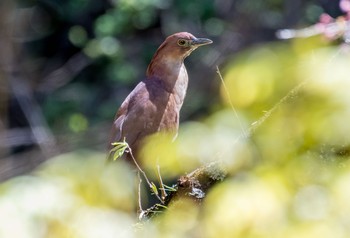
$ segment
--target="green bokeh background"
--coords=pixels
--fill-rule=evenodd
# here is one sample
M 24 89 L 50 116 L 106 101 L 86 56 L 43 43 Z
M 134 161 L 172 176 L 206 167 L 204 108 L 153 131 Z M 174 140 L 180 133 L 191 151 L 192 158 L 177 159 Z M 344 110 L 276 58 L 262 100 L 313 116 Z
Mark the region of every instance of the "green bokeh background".
M 298 28 L 316 23 L 321 13 L 326 12 L 335 17 L 341 14 L 337 1 L 249 1 L 121 0 L 99 1 L 77 0 L 15 1 L 5 0 L 0 3 L 1 102 L 0 115 L 1 145 L 0 156 L 0 237 L 346 237 L 349 232 L 349 163 L 350 147 L 349 48 L 338 41 L 329 42 L 322 36 L 284 41 L 275 39 L 276 30 L 289 27 Z M 142 157 L 147 174 L 154 181 L 154 166 L 159 163 L 164 180 L 175 178 L 212 161 L 223 161 L 230 177 L 214 187 L 200 206 L 188 200 L 181 200 L 170 206 L 166 213 L 149 222 L 138 224 L 134 213 L 136 197 L 134 172 L 123 161 L 106 166 L 104 161 L 110 126 L 116 111 L 126 96 L 141 79 L 154 52 L 167 35 L 180 31 L 188 31 L 199 37 L 207 37 L 215 42 L 211 45 L 200 48 L 185 61 L 191 82 L 181 114 L 181 122 L 178 139 L 173 143 L 166 145 L 164 138 L 155 136 L 146 142 Z M 34 138 L 48 138 L 24 133 L 33 129 L 33 119 L 37 128 L 44 128 L 54 143 L 37 142 Z M 20 103 L 27 102 L 26 111 Z M 217 71 L 218 67 L 222 76 L 222 82 Z

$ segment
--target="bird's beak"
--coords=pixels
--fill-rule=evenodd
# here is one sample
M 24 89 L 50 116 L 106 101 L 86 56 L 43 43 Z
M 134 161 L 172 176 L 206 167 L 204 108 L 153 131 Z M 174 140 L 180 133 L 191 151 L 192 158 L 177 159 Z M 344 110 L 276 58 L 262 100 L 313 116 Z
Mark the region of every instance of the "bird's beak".
M 209 44 L 213 43 L 213 41 L 209 39 L 205 38 L 196 38 L 192 40 L 191 43 L 192 46 L 196 47 Z

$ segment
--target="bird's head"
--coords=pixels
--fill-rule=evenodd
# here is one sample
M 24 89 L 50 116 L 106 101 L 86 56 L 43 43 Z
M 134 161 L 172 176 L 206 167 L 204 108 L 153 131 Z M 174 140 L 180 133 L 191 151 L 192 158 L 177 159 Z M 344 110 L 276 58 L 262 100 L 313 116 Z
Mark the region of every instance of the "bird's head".
M 190 55 L 191 52 L 199 47 L 204 45 L 211 44 L 213 41 L 209 39 L 205 38 L 197 38 L 191 34 L 187 32 L 180 32 L 169 36 L 166 39 L 160 47 L 159 46 L 158 52 L 160 52 L 164 54 L 168 54 L 174 57 L 178 58 L 183 59 Z
M 203 38 L 197 38 L 191 34 L 186 32 L 179 32 L 167 37 L 165 41 L 163 42 L 154 55 L 152 60 L 148 67 L 147 72 L 147 77 L 155 76 L 172 75 L 170 74 L 177 75 L 183 64 L 183 60 L 194 50 L 200 46 L 210 44 L 213 42 L 209 39 Z

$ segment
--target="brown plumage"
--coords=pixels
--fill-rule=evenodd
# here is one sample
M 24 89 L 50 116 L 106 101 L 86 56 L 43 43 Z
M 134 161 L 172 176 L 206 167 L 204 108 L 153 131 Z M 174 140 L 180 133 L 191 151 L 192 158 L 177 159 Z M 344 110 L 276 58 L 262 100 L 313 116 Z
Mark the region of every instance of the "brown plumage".
M 145 80 L 141 81 L 127 97 L 122 104 L 115 117 L 112 129 L 111 137 L 109 143 L 109 149 L 112 148 L 111 143 L 121 141 L 125 138 L 134 154 L 136 154 L 142 140 L 147 136 L 157 132 L 164 131 L 172 133 L 176 136 L 179 125 L 179 113 L 183 103 L 186 93 L 188 81 L 188 75 L 184 63 L 184 59 L 194 50 L 200 46 L 213 43 L 208 39 L 195 37 L 191 34 L 186 32 L 180 32 L 170 36 L 163 42 L 154 55 L 148 67 Z

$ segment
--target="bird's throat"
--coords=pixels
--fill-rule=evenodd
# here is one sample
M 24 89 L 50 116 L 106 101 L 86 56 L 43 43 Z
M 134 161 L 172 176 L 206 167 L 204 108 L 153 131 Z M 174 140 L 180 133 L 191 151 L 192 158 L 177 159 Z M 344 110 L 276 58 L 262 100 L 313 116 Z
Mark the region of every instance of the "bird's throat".
M 175 58 L 171 57 L 162 57 L 159 55 L 155 55 L 148 67 L 147 72 L 147 79 L 157 79 L 162 81 L 164 86 L 167 91 L 171 93 L 179 91 L 181 87 L 181 90 L 186 90 L 187 88 L 188 78 L 186 69 L 182 59 Z

